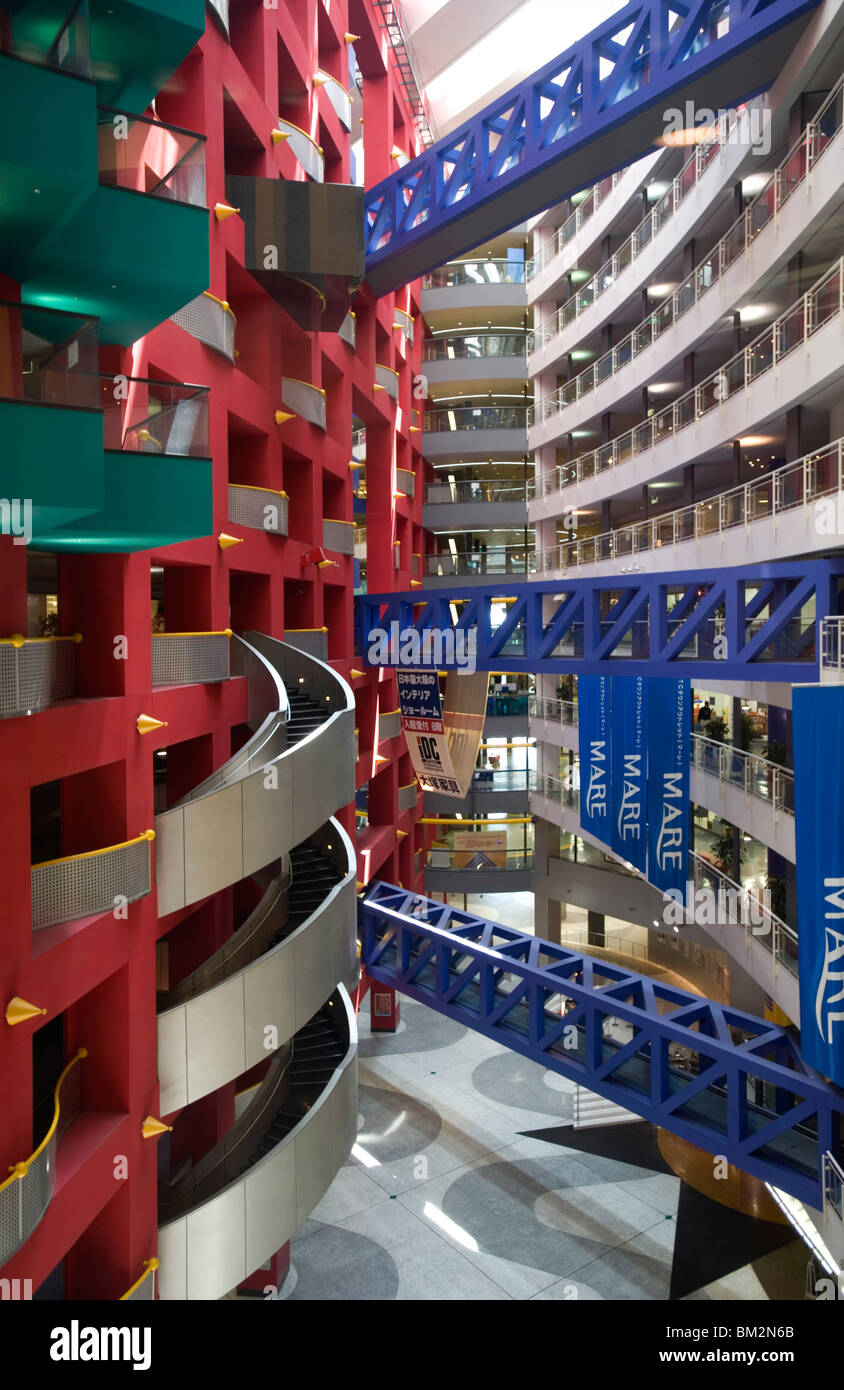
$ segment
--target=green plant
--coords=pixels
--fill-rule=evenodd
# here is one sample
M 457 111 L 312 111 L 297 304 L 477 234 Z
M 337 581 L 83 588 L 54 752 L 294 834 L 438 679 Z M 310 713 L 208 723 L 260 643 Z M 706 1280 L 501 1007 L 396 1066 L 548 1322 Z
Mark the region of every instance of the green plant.
M 728 741 L 729 733 L 727 722 L 723 716 L 715 715 L 702 726 L 705 737 L 715 742 L 724 744 Z
M 560 701 L 569 702 L 573 701 L 573 676 L 568 675 L 561 677 L 558 684 L 557 691 L 557 696 Z
M 766 878 L 766 888 L 770 896 L 770 910 L 780 919 L 785 920 L 786 908 L 786 881 L 784 877 L 768 874 Z
M 738 864 L 735 863 L 735 827 L 725 821 L 721 823 L 720 835 L 712 846 L 712 852 L 722 873 L 737 881 L 740 875 L 740 869 L 746 855 L 742 839 L 738 843 Z
M 741 715 L 739 737 L 739 746 L 743 752 L 749 752 L 752 740 L 755 735 L 755 724 L 748 712 L 742 711 Z
M 786 745 L 782 742 L 772 742 L 768 741 L 764 753 L 765 758 L 769 761 L 779 766 L 786 767 Z

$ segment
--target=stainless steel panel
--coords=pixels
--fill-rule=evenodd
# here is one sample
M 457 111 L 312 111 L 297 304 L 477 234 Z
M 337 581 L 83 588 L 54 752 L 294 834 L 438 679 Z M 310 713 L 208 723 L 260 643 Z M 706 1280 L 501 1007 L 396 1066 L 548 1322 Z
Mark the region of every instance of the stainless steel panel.
M 253 964 L 245 974 L 243 985 L 243 1014 L 242 1027 L 244 1039 L 245 1063 L 244 1070 L 267 1058 L 269 1050 L 266 1045 L 268 1036 L 265 1030 L 270 1027 L 277 1029 L 277 1037 L 268 1039 L 275 1047 L 285 1042 L 293 1035 L 298 1025 L 296 1015 L 296 981 L 293 950 L 288 938 L 260 961 Z M 312 1013 L 323 1003 L 323 998 Z
M 193 1101 L 209 1093 L 247 1070 L 244 1036 L 244 985 L 242 977 L 236 976 L 207 994 L 198 996 L 186 1011 L 188 1086 L 188 1102 Z
M 186 902 L 191 903 L 231 885 L 244 877 L 242 845 L 242 794 L 241 783 L 220 790 L 185 807 L 185 880 Z
M 400 713 L 391 711 L 379 716 L 379 740 L 385 741 L 398 736 L 401 732 L 401 718 Z
M 246 1266 L 245 1241 L 245 1181 L 242 1180 L 182 1218 L 187 1228 L 187 1300 L 218 1299 L 253 1271 Z
M 297 1157 L 295 1140 L 281 1145 L 252 1169 L 245 1185 L 245 1246 L 247 1268 L 255 1270 L 296 1233 L 296 1179 Z
M 303 827 L 292 788 L 296 760 L 295 747 L 273 763 L 271 767 L 254 772 L 241 783 L 242 807 L 243 876 L 251 874 L 270 863 L 317 827 Z M 321 823 L 338 808 L 338 802 L 324 814 Z
M 159 1228 L 157 1246 L 159 1262 L 157 1277 L 159 1299 L 169 1301 L 186 1301 L 188 1296 L 188 1255 L 187 1220 L 184 1218 L 169 1225 Z
M 187 1104 L 188 1096 L 187 1071 L 187 1010 L 185 1005 L 158 1016 L 157 1029 L 158 1075 L 160 1088 L 159 1109 L 164 1116 Z
M 155 817 L 154 826 L 156 837 L 154 844 L 155 877 L 158 893 L 158 916 L 163 917 L 185 905 L 185 858 L 184 835 L 184 808 L 177 808 Z
M 336 1086 L 331 1090 L 323 1093 L 316 1105 L 311 1109 L 296 1141 L 297 1156 L 296 1173 L 296 1229 L 305 1223 L 326 1192 L 338 1170 L 334 1160 L 333 1133 L 337 1107 Z
M 344 555 L 354 555 L 354 523 L 331 519 L 323 519 L 323 545 L 325 549 Z

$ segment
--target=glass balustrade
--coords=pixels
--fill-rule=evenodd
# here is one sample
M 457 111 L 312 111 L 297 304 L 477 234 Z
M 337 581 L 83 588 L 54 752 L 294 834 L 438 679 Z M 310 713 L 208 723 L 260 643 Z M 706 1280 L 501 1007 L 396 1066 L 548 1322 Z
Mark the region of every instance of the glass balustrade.
M 205 137 L 143 116 L 139 116 L 101 106 L 98 110 L 98 162 L 100 183 L 200 207 L 205 207 Z

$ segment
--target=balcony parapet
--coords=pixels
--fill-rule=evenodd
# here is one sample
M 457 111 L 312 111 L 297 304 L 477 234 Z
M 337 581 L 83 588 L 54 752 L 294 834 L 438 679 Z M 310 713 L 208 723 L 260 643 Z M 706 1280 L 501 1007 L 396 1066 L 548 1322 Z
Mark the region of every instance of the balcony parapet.
M 79 1062 L 87 1056 L 87 1050 L 82 1046 L 62 1070 L 54 1090 L 54 1111 L 52 1121 L 45 1137 L 29 1158 L 12 1166 L 9 1177 L 0 1183 L 0 1268 L 27 1242 L 49 1207 L 56 1185 L 56 1152 L 62 1136 L 78 1111 L 78 1095 L 62 1104 L 62 1090 L 68 1076 Z
M 218 632 L 166 633 L 152 633 L 152 687 L 221 682 L 230 679 L 230 640 L 233 635 L 231 628 Z
M 288 536 L 289 502 L 287 492 L 241 484 L 230 483 L 228 487 L 228 517 L 230 522 L 251 529 L 261 530 L 273 535 Z
M 304 171 L 313 181 L 320 183 L 324 181 L 324 151 L 308 132 L 283 118 L 277 120 L 277 128 L 287 139 L 288 146 Z
M 228 302 L 219 299 L 207 290 L 170 316 L 171 320 L 201 343 L 213 349 L 234 363 L 236 358 L 235 345 L 236 317 Z
M 150 843 L 155 837 L 155 832 L 149 829 L 139 837 L 121 844 L 36 864 L 31 867 L 32 927 L 33 932 L 61 923 L 112 911 L 118 906 L 134 902 L 147 895 L 152 888 L 152 876 Z
M 50 707 L 58 701 L 72 697 L 75 692 L 76 645 L 83 640 L 79 632 L 71 637 L 28 638 L 18 635 L 0 641 L 0 718 L 33 714 Z
M 326 397 L 325 390 L 310 383 L 283 376 L 281 386 L 281 397 L 285 406 L 302 418 L 325 431 L 327 420 Z

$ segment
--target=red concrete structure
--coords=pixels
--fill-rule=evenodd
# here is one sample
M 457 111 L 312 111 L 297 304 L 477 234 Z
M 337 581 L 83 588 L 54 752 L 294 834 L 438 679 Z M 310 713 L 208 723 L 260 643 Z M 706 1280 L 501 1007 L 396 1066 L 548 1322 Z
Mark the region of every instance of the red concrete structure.
M 324 628 L 328 660 L 356 691 L 359 750 L 356 781 L 369 784 L 369 828 L 358 835 L 358 875 L 422 887 L 421 794 L 412 808 L 399 811 L 399 792 L 414 780 L 402 735 L 379 739 L 379 717 L 398 708 L 394 675 L 354 675 L 352 628 L 353 556 L 326 546 L 323 520 L 353 524 L 352 429 L 365 425 L 368 585 L 407 589 L 419 571 L 423 471 L 413 383 L 420 373 L 421 322 L 413 345 L 398 322 L 420 314 L 418 285 L 377 301 L 365 288 L 354 297 L 355 347 L 336 332 L 306 332 L 244 267 L 244 219 L 227 215 L 226 176 L 306 180 L 290 141 L 271 139 L 281 117 L 308 132 L 323 151 L 326 183 L 351 182 L 350 137 L 316 74 L 349 86 L 349 34 L 362 78 L 363 134 L 367 184 L 390 172 L 394 145 L 414 154 L 416 136 L 374 8 L 365 0 L 280 0 L 277 7 L 232 1 L 228 37 L 209 9 L 205 34 L 154 102 L 158 119 L 205 135 L 211 295 L 236 322 L 234 363 L 169 319 L 130 348 L 102 348 L 101 369 L 137 377 L 209 386 L 214 530 L 204 539 L 135 554 L 63 553 L 56 558 L 54 587 L 59 634 L 78 633 L 76 695 L 36 714 L 0 721 L 0 842 L 3 846 L 5 915 L 0 966 L 0 1001 L 20 998 L 44 1012 L 19 1024 L 0 1023 L 0 1174 L 33 1152 L 52 1117 L 52 1089 L 66 1060 L 85 1047 L 62 1092 L 63 1113 L 78 1114 L 58 1149 L 56 1190 L 43 1219 L 0 1276 L 31 1280 L 36 1291 L 57 1270 L 54 1297 L 119 1299 L 156 1253 L 158 1139 L 141 1137 L 145 1117 L 160 1117 L 156 1064 L 156 991 L 181 981 L 229 937 L 258 895 L 249 881 L 160 920 L 155 888 L 124 909 L 32 931 L 30 863 L 94 851 L 135 839 L 153 826 L 154 813 L 186 794 L 242 745 L 247 714 L 245 679 L 153 687 L 151 660 L 151 604 L 163 614 L 166 632 L 203 633 L 255 630 L 274 636 Z M 170 1127 L 170 1166 L 201 1158 L 233 1125 L 235 1092 L 254 1078 L 246 1077 L 163 1119 Z M 27 633 L 34 558 L 5 535 L 0 540 L 0 637 Z M 287 537 L 230 520 L 229 485 L 287 493 Z M 326 401 L 324 430 L 282 400 L 282 377 L 314 387 Z M 390 370 L 397 390 L 376 389 L 376 367 Z M 142 737 L 136 723 L 143 714 L 162 724 Z M 354 808 L 338 817 L 354 838 Z M 7 278 L 1 297 L 18 299 L 18 286 Z M 330 564 L 311 563 L 320 549 Z

